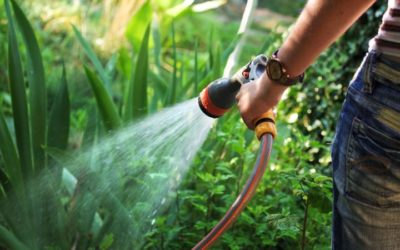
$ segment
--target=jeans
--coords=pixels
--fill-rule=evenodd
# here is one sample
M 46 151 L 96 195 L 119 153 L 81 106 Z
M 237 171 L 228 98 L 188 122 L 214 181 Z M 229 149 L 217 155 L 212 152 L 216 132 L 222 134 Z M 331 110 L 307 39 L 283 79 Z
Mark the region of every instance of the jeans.
M 347 94 L 337 126 L 335 138 L 332 146 L 333 184 L 334 201 L 332 247 L 336 250 L 349 249 L 353 250 L 384 249 L 400 249 L 400 63 L 392 61 L 376 51 L 368 52 L 350 85 Z

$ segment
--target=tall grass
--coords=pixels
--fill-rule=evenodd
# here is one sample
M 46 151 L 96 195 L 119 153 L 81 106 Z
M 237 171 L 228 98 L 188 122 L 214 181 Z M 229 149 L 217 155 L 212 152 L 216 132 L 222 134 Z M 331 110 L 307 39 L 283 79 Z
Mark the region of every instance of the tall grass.
M 85 71 L 94 93 L 100 114 L 107 130 L 111 130 L 120 126 L 110 126 L 111 121 L 121 120 L 125 124 L 147 114 L 158 110 L 163 107 L 172 105 L 196 94 L 200 87 L 204 87 L 210 81 L 221 76 L 223 64 L 234 49 L 239 36 L 235 37 L 227 48 L 222 50 L 218 37 L 211 30 L 207 47 L 208 53 L 204 56 L 208 59 L 200 61 L 199 56 L 199 46 L 195 41 L 193 54 L 187 56 L 182 52 L 178 52 L 174 18 L 187 14 L 192 14 L 197 5 L 190 4 L 185 7 L 181 6 L 170 9 L 172 14 L 163 17 L 162 28 L 169 33 L 170 41 L 166 44 L 171 47 L 163 47 L 161 43 L 160 26 L 160 20 L 152 22 L 155 11 L 149 1 L 146 1 L 132 18 L 127 27 L 126 34 L 131 50 L 121 49 L 117 54 L 120 60 L 124 60 L 123 64 L 130 64 L 126 73 L 129 78 L 122 83 L 121 89 L 125 90 L 123 102 L 111 103 L 115 98 L 112 91 L 116 84 L 110 82 L 110 78 L 88 41 L 84 38 L 77 28 L 73 27 L 74 32 L 90 63 L 85 66 Z M 220 6 L 224 1 L 210 1 L 202 4 L 204 10 Z M 162 61 L 164 53 L 169 53 L 172 57 L 170 62 Z M 191 70 L 186 70 L 184 65 L 193 65 Z M 108 90 L 99 94 L 100 89 Z M 99 77 L 94 76 L 96 71 Z
M 62 64 L 58 88 L 49 106 L 47 101 L 48 91 L 46 86 L 44 66 L 40 48 L 31 24 L 15 0 L 4 0 L 8 26 L 8 78 L 11 101 L 13 126 L 9 126 L 2 109 L 0 113 L 0 247 L 15 249 L 73 248 L 84 249 L 97 247 L 122 249 L 132 245 L 121 240 L 130 233 L 125 230 L 132 222 L 118 197 L 101 194 L 101 200 L 93 199 L 98 195 L 95 187 L 88 185 L 97 181 L 95 174 L 89 173 L 83 178 L 63 168 L 73 153 L 68 145 L 71 119 L 71 103 L 66 68 Z M 179 9 L 175 16 L 169 16 L 163 26 L 174 38 L 166 40 L 162 37 L 159 24 L 151 22 L 152 14 L 147 1 L 136 15 L 148 17 L 147 23 L 141 37 L 132 37 L 127 33 L 134 31 L 126 30 L 131 49 L 122 48 L 116 53 L 117 60 L 127 59 L 127 79 L 121 74 L 113 75 L 77 27 L 71 27 L 86 56 L 83 69 L 97 104 L 97 112 L 90 113 L 89 123 L 83 137 L 86 145 L 94 144 L 103 131 L 116 131 L 136 119 L 192 96 L 213 77 L 221 73 L 222 63 L 233 48 L 229 46 L 225 51 L 217 41 L 208 45 L 208 52 L 200 52 L 200 46 L 196 45 L 194 52 L 187 54 L 178 47 L 173 21 L 186 13 L 192 13 L 192 5 Z M 97 122 L 95 113 L 99 113 L 102 124 Z M 125 99 L 119 91 L 114 89 L 125 90 Z M 165 58 L 165 54 L 171 55 L 172 62 Z M 92 125 L 96 128 L 95 134 L 91 131 Z M 132 20 L 142 20 L 135 15 Z M 174 49 L 165 45 L 165 41 Z
M 65 146 L 68 135 L 68 124 L 57 131 L 47 129 L 49 120 L 52 126 L 59 122 L 68 122 L 68 93 L 66 89 L 66 79 L 63 78 L 59 94 L 60 100 L 52 105 L 53 112 L 47 114 L 46 90 L 43 64 L 38 44 L 31 26 L 25 15 L 14 0 L 5 0 L 5 8 L 9 27 L 8 42 L 9 86 L 11 94 L 13 117 L 15 134 L 11 133 L 6 124 L 4 114 L 0 111 L 0 126 L 1 154 L 4 160 L 4 166 L 0 169 L 4 174 L 1 183 L 2 194 L 0 207 L 2 222 L 0 237 L 10 249 L 38 249 L 42 242 L 51 245 L 52 241 L 58 237 L 51 238 L 48 232 L 49 228 L 38 231 L 38 237 L 32 234 L 41 225 L 48 223 L 57 224 L 54 217 L 50 218 L 45 215 L 45 210 L 51 207 L 63 207 L 56 196 L 47 197 L 39 195 L 35 196 L 36 187 L 28 187 L 28 183 L 47 167 L 47 156 L 45 149 L 47 144 L 57 147 Z M 25 70 L 28 76 L 24 77 L 24 73 L 21 51 L 17 37 L 17 29 L 21 35 L 25 49 Z M 28 81 L 28 89 L 25 88 L 25 81 Z M 51 185 L 51 180 L 44 185 Z M 60 236 L 61 232 L 54 234 Z M 63 109 L 61 113 L 56 112 Z

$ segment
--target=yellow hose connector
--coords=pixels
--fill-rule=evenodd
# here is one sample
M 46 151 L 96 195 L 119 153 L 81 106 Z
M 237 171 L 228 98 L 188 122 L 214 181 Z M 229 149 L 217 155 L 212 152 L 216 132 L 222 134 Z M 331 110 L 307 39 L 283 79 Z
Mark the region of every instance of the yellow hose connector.
M 259 141 L 263 134 L 270 133 L 274 139 L 277 135 L 277 130 L 275 124 L 275 115 L 272 109 L 268 111 L 261 115 L 261 117 L 256 120 L 255 125 L 255 131 L 256 135 Z

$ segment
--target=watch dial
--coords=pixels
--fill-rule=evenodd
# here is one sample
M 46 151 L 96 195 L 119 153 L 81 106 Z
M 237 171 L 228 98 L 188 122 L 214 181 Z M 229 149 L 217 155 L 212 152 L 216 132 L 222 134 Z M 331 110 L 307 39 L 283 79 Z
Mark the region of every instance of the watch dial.
M 272 80 L 280 80 L 282 75 L 282 70 L 281 66 L 279 62 L 274 60 L 271 60 L 269 69 L 270 73 L 270 76 Z

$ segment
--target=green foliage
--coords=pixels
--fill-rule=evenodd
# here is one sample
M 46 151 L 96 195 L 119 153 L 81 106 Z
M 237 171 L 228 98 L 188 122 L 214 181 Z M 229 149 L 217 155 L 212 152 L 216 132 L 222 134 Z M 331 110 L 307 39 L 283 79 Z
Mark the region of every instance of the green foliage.
M 48 92 L 42 89 L 41 100 L 36 103 L 29 101 L 33 94 L 37 100 L 38 91 L 31 89 L 44 87 L 43 59 L 36 38 L 26 17 L 16 4 L 12 2 L 15 19 L 8 0 L 6 0 L 9 34 L 8 38 L 10 97 L 11 102 L 7 103 L 7 94 L 2 94 L 2 110 L 7 111 L 3 104 L 10 106 L 13 113 L 1 114 L 0 119 L 1 156 L 0 160 L 1 194 L 0 218 L 1 228 L 1 247 L 22 248 L 26 245 L 33 249 L 67 249 L 73 246 L 84 249 L 98 247 L 105 249 L 130 247 L 132 243 L 126 240 L 132 229 L 131 220 L 119 197 L 104 194 L 90 183 L 100 183 L 99 176 L 92 172 L 84 173 L 77 172 L 71 173 L 62 167 L 71 157 L 70 124 L 82 128 L 87 120 L 87 127 L 83 137 L 88 146 L 97 142 L 103 131 L 98 125 L 98 119 L 92 119 L 96 112 L 83 115 L 81 110 L 76 110 L 76 100 L 70 101 L 66 70 L 64 66 L 58 90 Z M 223 56 L 218 51 L 209 62 L 207 52 L 194 52 L 185 58 L 186 51 L 178 51 L 178 43 L 174 39 L 173 74 L 176 88 L 167 97 L 164 93 L 170 77 L 169 50 L 158 41 L 158 66 L 150 72 L 148 64 L 153 55 L 149 53 L 151 34 L 155 42 L 157 30 L 149 26 L 146 31 L 138 55 L 127 61 L 117 61 L 124 59 L 125 50 L 121 49 L 121 56 L 111 58 L 104 68 L 102 58 L 98 57 L 89 43 L 74 26 L 73 31 L 95 71 L 91 70 L 88 66 L 84 66 L 84 72 L 94 93 L 95 99 L 106 130 L 117 130 L 121 125 L 120 119 L 124 105 L 132 104 L 134 118 L 139 115 L 137 111 L 147 109 L 150 104 L 153 112 L 163 106 L 172 104 L 193 95 L 192 84 L 194 73 L 185 76 L 185 69 L 193 68 L 192 57 L 196 54 L 196 73 L 198 77 L 217 72 L 207 63 L 218 65 Z M 47 135 L 47 139 L 40 144 L 40 152 L 35 150 L 33 132 L 36 112 L 32 105 L 39 105 L 46 110 L 38 115 L 39 120 L 45 117 L 46 123 L 39 135 Z M 113 75 L 117 62 L 121 63 L 130 77 L 127 82 L 122 74 Z M 14 24 L 14 19 L 21 26 L 19 30 L 23 38 L 32 44 L 18 45 L 17 29 Z M 44 169 L 35 168 L 32 159 L 42 159 L 42 153 L 51 168 L 46 168 L 46 165 L 37 165 Z M 121 91 L 130 88 L 124 86 L 132 86 L 127 104 L 121 101 Z M 25 85 L 24 69 L 34 73 L 27 78 L 29 84 L 27 89 Z M 156 102 L 147 104 L 148 93 L 155 97 Z M 50 112 L 47 112 L 46 101 L 49 93 Z M 10 119 L 14 120 L 14 127 L 7 123 Z M 146 79 L 150 75 L 152 82 L 148 85 Z M 72 79 L 78 79 L 75 71 Z M 214 51 L 213 46 L 208 46 L 210 51 Z M 26 69 L 21 66 L 26 61 Z
M 7 126 L 4 116 L 2 112 L 0 112 L 0 138 L 3 143 L 1 144 L 0 149 L 1 150 L 4 163 L 4 168 L 0 170 L 4 176 L 2 179 L 2 188 L 5 188 L 4 185 L 10 185 L 10 183 L 16 187 L 22 183 L 22 177 L 21 168 L 16 149 L 14 144 L 12 140 L 11 134 Z M 2 196 L 5 194 L 3 192 Z
M 9 62 L 9 74 L 10 90 L 12 98 L 14 119 L 14 124 L 16 132 L 16 138 L 19 155 L 21 160 L 22 170 L 26 176 L 33 171 L 32 152 L 29 128 L 28 111 L 23 75 L 19 50 L 15 30 L 14 20 L 12 16 L 9 2 L 6 0 L 5 5 L 10 28 L 9 31 L 9 46 L 8 50 Z
M 103 83 L 106 87 L 106 88 L 110 89 L 110 80 L 102 64 L 90 45 L 85 39 L 75 26 L 73 26 L 73 31 L 79 42 L 84 49 L 85 53 L 90 60 L 92 64 L 93 64 Z
M 150 1 L 146 1 L 140 9 L 132 18 L 128 24 L 126 28 L 126 35 L 128 40 L 130 41 L 135 52 L 139 52 L 144 37 L 149 28 L 151 23 L 153 12 L 152 7 Z
M 114 54 L 101 53 L 90 39 L 84 37 L 76 27 L 72 27 L 74 37 L 65 32 L 60 35 L 70 37 L 64 40 L 43 30 L 41 25 L 37 25 L 36 38 L 32 26 L 14 0 L 5 0 L 0 6 L 6 9 L 0 13 L 0 40 L 9 42 L 0 44 L 0 54 L 9 56 L 1 61 L 9 70 L 0 67 L 0 83 L 9 81 L 9 89 L 0 85 L 0 248 L 21 249 L 97 249 L 120 249 L 134 243 L 127 240 L 133 223 L 119 196 L 105 194 L 90 183 L 101 183 L 101 178 L 93 172 L 71 173 L 62 167 L 82 145 L 89 147 L 97 144 L 106 131 L 116 131 L 134 119 L 195 96 L 210 81 L 221 76 L 224 63 L 240 37 L 234 35 L 238 27 L 238 22 L 219 22 L 216 13 L 196 13 L 200 4 L 211 6 L 218 1 L 195 4 L 190 0 L 181 5 L 174 1 L 147 1 L 130 21 L 125 34 L 129 44 L 116 49 Z M 329 145 L 332 139 L 336 120 L 349 81 L 366 50 L 367 42 L 375 33 L 386 5 L 386 1 L 379 1 L 344 37 L 321 56 L 317 63 L 307 71 L 306 84 L 292 88 L 278 107 L 278 135 L 269 167 L 254 197 L 237 221 L 215 245 L 215 249 L 329 249 L 332 194 Z M 173 194 L 174 202 L 162 212 L 146 236 L 145 249 L 190 249 L 214 226 L 235 200 L 250 173 L 258 146 L 253 133 L 245 128 L 236 111 L 219 120 L 198 155 L 178 192 Z M 262 30 L 257 30 L 257 35 L 249 38 L 251 46 L 245 47 L 239 65 L 247 62 L 251 55 L 261 52 L 269 54 L 281 45 L 283 36 L 271 30 L 266 38 L 260 39 Z M 263 3 L 284 14 L 296 15 L 302 1 L 272 1 Z M 65 59 L 67 67 L 62 67 L 61 60 L 74 44 L 71 39 L 76 40 L 88 60 L 76 62 L 72 56 Z M 38 180 L 31 179 L 41 170 L 45 171 Z M 61 78 L 54 68 L 61 68 Z M 136 181 L 141 178 L 139 174 L 131 178 Z M 157 23 L 152 20 L 153 14 L 157 16 Z M 134 215 L 141 216 L 139 207 Z M 94 159 L 86 165 L 93 166 Z M 54 46 L 62 40 L 60 47 Z
M 20 250 L 30 249 L 24 245 L 11 233 L 5 228 L 4 227 L 0 225 L 0 240 L 5 244 L 11 248 L 14 249 L 22 249 Z
M 6 226 L 2 226 L 1 237 L 10 248 L 24 249 L 28 246 L 36 249 L 40 241 L 47 242 L 50 246 L 49 234 L 39 234 L 41 240 L 31 234 L 38 225 L 43 225 L 43 220 L 56 224 L 53 218 L 49 218 L 44 215 L 49 207 L 55 205 L 53 196 L 39 195 L 33 199 L 36 188 L 28 188 L 28 182 L 46 167 L 44 150 L 47 127 L 42 120 L 46 121 L 46 92 L 44 88 L 44 77 L 42 61 L 35 36 L 31 27 L 24 14 L 15 2 L 6 0 L 5 4 L 9 29 L 8 57 L 9 63 L 9 86 L 11 94 L 15 133 L 11 133 L 2 114 L 0 119 L 2 143 L 1 154 L 6 165 L 1 167 L 8 179 L 1 179 L 2 193 L 0 210 Z M 14 20 L 16 20 L 21 34 L 25 42 L 29 88 L 29 103 L 27 100 L 25 86 L 25 78 L 22 69 L 21 51 L 18 44 Z M 47 204 L 41 210 L 35 209 L 40 204 Z M 14 142 L 11 138 L 16 138 L 16 147 Z M 50 179 L 46 184 L 51 185 Z M 44 233 L 48 229 L 40 231 Z
M 74 32 L 87 57 L 99 75 L 99 81 L 94 81 L 95 75 L 90 73 L 89 66 L 85 71 L 92 89 L 95 93 L 96 99 L 102 118 L 107 130 L 111 129 L 109 119 L 104 116 L 104 108 L 114 105 L 118 114 L 113 116 L 118 116 L 126 124 L 150 112 L 154 112 L 163 107 L 172 105 L 183 100 L 188 96 L 197 95 L 198 86 L 203 87 L 212 79 L 221 75 L 222 69 L 221 62 L 225 61 L 229 53 L 234 47 L 236 39 L 223 51 L 220 44 L 212 40 L 220 40 L 216 35 L 214 38 L 211 31 L 207 47 L 208 54 L 203 52 L 200 57 L 198 48 L 189 54 L 183 49 L 178 48 L 180 42 L 176 37 L 175 18 L 180 19 L 193 12 L 190 8 L 193 3 L 186 6 L 187 12 L 183 6 L 179 6 L 179 13 L 172 14 L 167 9 L 166 14 L 155 12 L 156 7 L 152 6 L 147 1 L 131 19 L 126 30 L 126 36 L 131 46 L 131 51 L 123 46 L 116 54 L 116 67 L 120 74 L 115 76 L 111 85 L 109 76 L 104 68 L 99 57 L 88 42 L 77 29 L 73 27 Z M 93 88 L 95 86 L 106 89 L 109 94 L 103 93 L 109 99 L 106 105 Z M 158 14 L 163 21 L 161 26 L 158 22 L 152 23 L 151 18 L 154 14 Z M 161 40 L 163 31 L 171 34 L 171 39 Z M 151 65 L 154 57 L 155 68 Z M 185 44 L 185 46 L 193 46 L 193 44 Z M 203 81 L 198 83 L 201 76 Z M 118 96 L 121 91 L 125 94 Z M 114 104 L 109 103 L 112 99 Z M 143 28 L 144 24 L 148 28 Z M 117 93 L 113 93 L 116 88 Z
M 27 64 L 26 68 L 29 87 L 29 104 L 31 121 L 30 122 L 30 128 L 32 139 L 32 150 L 34 162 L 34 168 L 39 170 L 45 167 L 45 159 L 44 152 L 42 147 L 45 143 L 46 131 L 47 130 L 46 123 L 47 101 L 45 84 L 44 69 L 40 52 L 32 27 L 20 8 L 14 1 L 11 1 L 14 11 L 16 20 L 21 31 L 28 56 L 27 57 Z M 8 19 L 10 22 L 10 14 Z
M 136 119 L 146 114 L 147 112 L 148 101 L 147 98 L 147 80 L 149 63 L 148 48 L 150 32 L 150 24 L 149 24 L 143 35 L 138 57 L 137 56 L 136 67 L 134 71 L 132 69 L 133 76 L 132 74 L 131 78 L 128 91 L 128 98 L 125 105 L 125 118 L 127 122 L 131 121 L 134 117 Z
M 119 128 L 121 124 L 120 118 L 110 96 L 103 85 L 98 77 L 89 68 L 85 66 L 85 71 L 90 83 L 97 101 L 99 108 L 103 121 L 105 128 L 109 131 L 115 130 Z
M 266 173 L 253 199 L 242 213 L 231 229 L 224 234 L 215 246 L 216 249 L 297 249 L 303 238 L 303 228 L 304 218 L 309 217 L 305 228 L 307 245 L 311 247 L 317 245 L 328 246 L 330 242 L 330 233 L 331 179 L 322 174 L 309 162 L 309 158 L 304 156 L 304 143 L 310 141 L 310 137 L 298 133 L 298 140 L 285 140 L 290 131 L 285 132 L 285 128 L 289 124 L 279 123 L 280 136 L 274 145 L 285 145 L 281 147 L 275 147 L 271 161 L 270 169 Z M 149 234 L 146 249 L 163 248 L 188 248 L 192 247 L 211 230 L 235 200 L 249 175 L 255 159 L 255 153 L 259 143 L 253 139 L 254 135 L 245 128 L 242 123 L 237 123 L 238 114 L 232 114 L 223 118 L 212 131 L 202 150 L 198 156 L 183 186 L 176 196 L 176 202 Z
M 270 169 L 266 173 L 257 193 L 231 229 L 226 232 L 215 246 L 216 249 L 330 249 L 332 189 L 329 145 L 332 140 L 337 117 L 349 82 L 367 49 L 368 42 L 375 34 L 387 2 L 380 1 L 360 19 L 348 33 L 321 56 L 319 60 L 307 71 L 305 85 L 292 88 L 285 99 L 280 103 L 278 111 L 279 131 L 278 139 L 275 143 Z M 257 145 L 242 125 L 237 123 L 238 115 L 231 115 L 220 120 L 218 125 L 211 133 L 180 191 L 177 195 L 175 205 L 165 215 L 161 225 L 157 224 L 148 235 L 147 249 L 191 248 L 207 234 L 228 209 L 234 200 L 250 171 L 249 167 L 254 161 L 254 155 Z M 268 55 L 281 45 L 281 38 L 270 33 L 266 49 Z
M 69 94 L 68 90 L 65 66 L 63 66 L 62 76 L 60 86 L 57 92 L 51 111 L 49 115 L 48 138 L 47 145 L 50 147 L 57 148 L 63 150 L 67 149 L 68 143 L 68 138 L 70 126 L 70 105 Z

